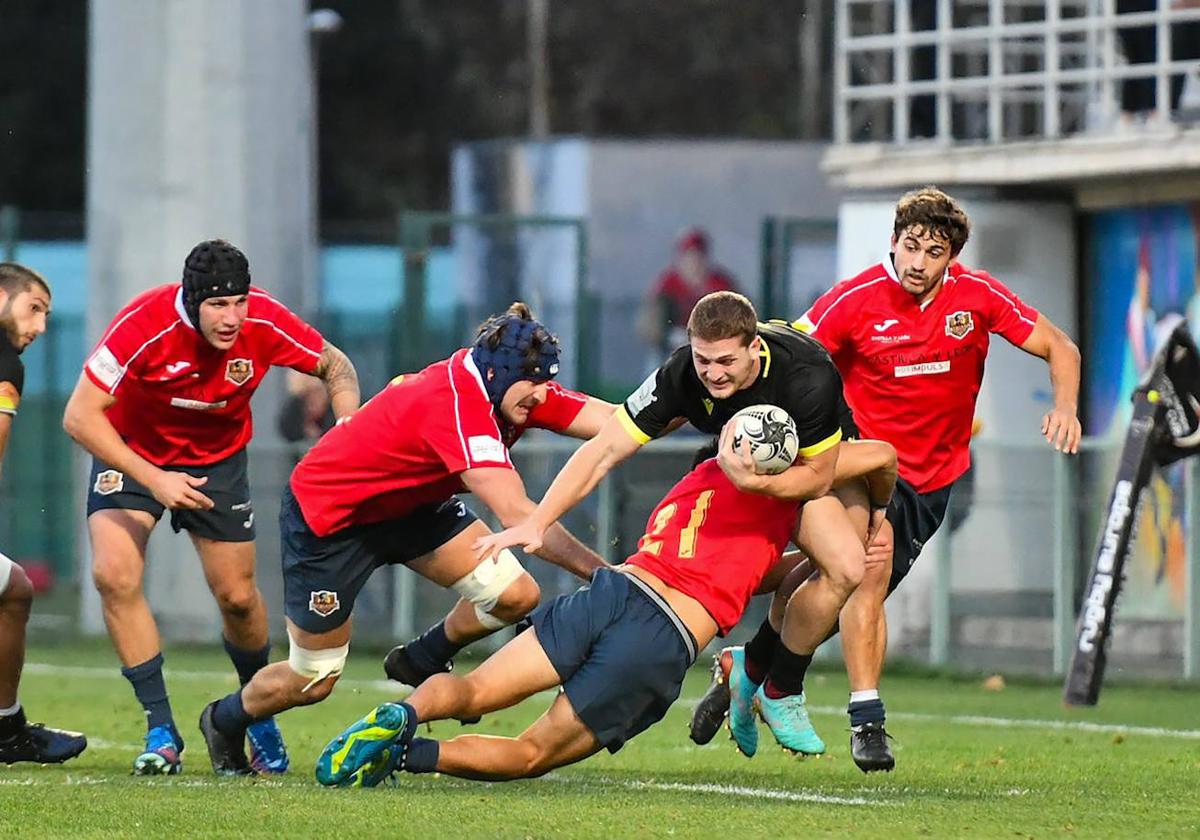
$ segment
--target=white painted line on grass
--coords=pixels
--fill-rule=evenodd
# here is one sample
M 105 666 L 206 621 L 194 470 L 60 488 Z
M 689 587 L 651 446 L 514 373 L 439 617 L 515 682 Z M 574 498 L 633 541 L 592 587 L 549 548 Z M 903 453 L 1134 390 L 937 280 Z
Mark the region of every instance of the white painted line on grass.
M 783 790 L 705 783 L 687 783 L 623 780 L 604 778 L 590 780 L 553 777 L 558 781 L 621 787 L 634 790 L 649 790 L 671 792 L 714 794 L 727 797 L 751 798 L 795 802 L 857 806 L 866 805 L 877 806 L 899 804 L 885 800 L 835 796 L 803 790 Z
M 967 715 L 942 715 L 905 712 L 888 712 L 889 719 L 1006 728 L 1046 729 L 1060 731 L 1075 731 L 1100 734 L 1120 734 L 1200 740 L 1200 730 L 1190 730 L 1119 724 L 1106 724 L 1083 721 L 1062 721 Z M 104 668 L 89 666 L 65 666 L 42 663 L 25 663 L 25 673 L 56 676 L 70 676 L 92 679 L 102 678 L 123 679 L 118 668 Z M 233 672 L 217 671 L 197 671 L 164 669 L 164 675 L 169 679 L 220 681 L 237 684 Z M 338 681 L 341 685 L 394 693 L 401 689 L 400 684 L 392 681 L 343 678 Z M 809 712 L 842 716 L 846 714 L 844 707 L 834 706 L 808 706 Z M 693 707 L 701 698 L 695 697 L 678 700 L 680 706 Z M 556 689 L 541 693 L 556 693 Z
M 888 720 L 900 720 L 1007 728 L 1047 729 L 1061 731 L 1075 731 L 1102 734 L 1117 734 L 1140 735 L 1151 737 L 1167 737 L 1200 740 L 1200 730 L 1189 730 L 1119 724 L 1106 724 L 1083 721 L 1061 721 L 1034 719 L 1018 719 L 970 715 L 944 715 L 888 711 Z M 845 716 L 845 707 L 829 706 L 807 706 L 810 713 Z M 694 706 L 702 698 L 696 697 L 678 701 L 682 706 Z

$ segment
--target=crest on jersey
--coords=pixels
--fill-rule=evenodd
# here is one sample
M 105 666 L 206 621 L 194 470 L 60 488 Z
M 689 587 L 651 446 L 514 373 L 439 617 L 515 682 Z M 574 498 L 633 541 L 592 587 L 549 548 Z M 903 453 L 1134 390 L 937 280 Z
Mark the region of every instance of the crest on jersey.
M 123 473 L 110 469 L 98 473 L 94 485 L 94 492 L 100 495 L 110 495 L 114 493 L 119 492 L 123 489 Z
M 239 386 L 243 384 L 253 376 L 253 365 L 250 359 L 239 358 L 227 361 L 226 375 L 226 379 Z
M 946 316 L 946 335 L 959 340 L 963 339 L 966 335 L 974 329 L 974 325 L 972 313 L 968 311 L 957 311 Z
M 310 591 L 310 597 L 309 610 L 315 613 L 322 617 L 327 617 L 341 608 L 337 592 L 326 590 Z

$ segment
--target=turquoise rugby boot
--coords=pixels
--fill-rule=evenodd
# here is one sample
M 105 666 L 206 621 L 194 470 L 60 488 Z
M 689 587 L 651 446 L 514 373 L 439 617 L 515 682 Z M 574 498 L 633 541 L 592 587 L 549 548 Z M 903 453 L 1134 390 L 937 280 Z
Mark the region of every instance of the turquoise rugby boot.
M 385 747 L 374 759 L 353 772 L 338 785 L 341 787 L 360 788 L 374 788 L 391 777 L 402 769 L 403 761 L 406 751 L 406 747 L 394 743 Z
M 354 774 L 376 764 L 384 752 L 399 746 L 402 754 L 416 727 L 411 726 L 407 710 L 398 703 L 384 703 L 353 724 L 328 744 L 319 756 L 315 770 L 316 780 L 324 786 L 340 786 L 349 782 Z M 398 739 L 406 742 L 398 745 Z
M 739 751 L 747 757 L 753 757 L 757 751 L 758 741 L 758 729 L 753 704 L 758 686 L 750 680 L 746 673 L 744 647 L 738 646 L 724 649 L 719 656 L 723 660 L 729 653 L 729 670 L 727 676 L 729 691 L 729 702 L 728 725 L 733 739 Z
M 819 755 L 825 752 L 826 746 L 814 730 L 806 709 L 805 693 L 774 699 L 768 697 L 760 687 L 754 698 L 754 702 L 763 720 L 767 724 L 779 745 L 790 752 L 808 755 Z

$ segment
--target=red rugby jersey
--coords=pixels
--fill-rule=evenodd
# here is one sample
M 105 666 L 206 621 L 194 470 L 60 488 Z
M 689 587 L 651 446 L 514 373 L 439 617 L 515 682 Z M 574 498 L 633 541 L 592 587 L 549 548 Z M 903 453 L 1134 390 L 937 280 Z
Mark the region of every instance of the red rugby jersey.
M 887 441 L 897 448 L 900 475 L 923 494 L 947 486 L 964 473 L 970 464 L 969 445 L 976 401 L 982 381 L 990 333 L 997 333 L 1018 347 L 1029 338 L 1039 314 L 988 273 L 952 262 L 939 293 L 922 308 L 900 284 L 890 257 L 853 278 L 839 283 L 819 298 L 797 324 L 825 344 L 842 374 L 845 394 L 862 436 Z
M 460 349 L 448 359 L 433 364 L 418 373 L 397 377 L 348 420 L 328 431 L 304 457 L 292 473 L 290 485 L 310 528 L 321 537 L 348 527 L 399 518 L 420 506 L 443 501 L 464 489 L 460 473 L 473 468 L 513 468 L 508 450 L 524 429 L 501 430 L 469 349 Z M 550 382 L 546 401 L 530 413 L 528 427 L 564 431 L 586 405 L 587 397 Z
M 639 540 L 638 551 L 626 561 L 644 569 L 699 602 L 719 626 L 722 636 L 728 633 L 740 619 L 759 584 L 784 551 L 796 526 L 799 503 L 738 491 L 714 459 L 708 459 L 684 476 L 668 493 L 649 517 L 646 534 Z
M 243 449 L 252 436 L 250 398 L 271 365 L 287 366 L 308 374 L 316 368 L 324 342 L 316 330 L 256 286 L 250 289 L 247 317 L 231 349 L 217 350 L 193 327 L 184 310 L 180 284 L 166 284 L 138 294 L 116 316 L 85 363 L 84 372 L 93 383 L 118 399 L 105 413 L 130 448 L 157 466 L 213 464 Z

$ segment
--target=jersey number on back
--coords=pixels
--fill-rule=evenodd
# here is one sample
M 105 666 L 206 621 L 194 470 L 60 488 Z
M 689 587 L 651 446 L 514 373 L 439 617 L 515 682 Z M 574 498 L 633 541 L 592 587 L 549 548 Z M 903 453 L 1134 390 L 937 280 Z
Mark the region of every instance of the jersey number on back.
M 700 493 L 690 513 L 687 526 L 680 530 L 678 556 L 681 560 L 695 557 L 699 529 L 705 521 L 714 491 L 707 490 Z M 662 534 L 678 511 L 678 504 L 672 503 L 659 510 L 654 519 L 650 531 L 641 538 L 638 545 L 639 551 L 655 556 L 659 556 L 663 546 Z

